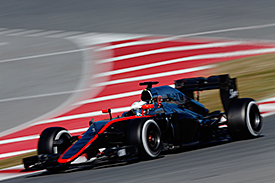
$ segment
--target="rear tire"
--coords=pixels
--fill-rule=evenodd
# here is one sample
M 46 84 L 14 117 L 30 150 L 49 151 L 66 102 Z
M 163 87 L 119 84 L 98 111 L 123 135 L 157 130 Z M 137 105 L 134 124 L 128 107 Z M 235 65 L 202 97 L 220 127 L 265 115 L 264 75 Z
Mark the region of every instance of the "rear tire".
M 149 119 L 142 121 L 141 122 L 139 118 L 138 120 L 135 120 L 131 121 L 127 129 L 126 140 L 130 145 L 137 145 L 139 150 L 139 155 L 142 160 L 158 157 L 162 149 L 162 142 L 161 133 L 160 129 L 158 125 L 153 119 Z
M 256 102 L 252 99 L 248 98 L 243 98 L 241 99 L 236 99 L 230 102 L 227 115 L 228 117 L 228 125 L 229 131 L 231 138 L 236 140 L 253 138 L 256 137 L 260 136 L 263 126 L 262 117 L 261 117 L 259 109 Z

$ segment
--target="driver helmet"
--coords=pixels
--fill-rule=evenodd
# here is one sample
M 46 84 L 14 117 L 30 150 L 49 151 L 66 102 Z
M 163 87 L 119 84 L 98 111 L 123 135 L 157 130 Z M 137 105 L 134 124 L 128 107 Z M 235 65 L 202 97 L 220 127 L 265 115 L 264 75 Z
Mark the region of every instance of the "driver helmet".
M 144 101 L 137 101 L 139 102 L 135 102 L 131 105 L 131 109 L 137 116 L 141 116 L 142 114 L 142 105 L 146 104 L 146 102 Z

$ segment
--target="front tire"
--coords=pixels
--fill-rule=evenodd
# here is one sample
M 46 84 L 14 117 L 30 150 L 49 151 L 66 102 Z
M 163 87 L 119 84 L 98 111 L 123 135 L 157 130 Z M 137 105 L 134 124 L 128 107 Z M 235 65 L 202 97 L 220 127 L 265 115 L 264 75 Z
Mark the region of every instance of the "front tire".
M 139 154 L 140 158 L 144 160 L 147 159 L 154 158 L 158 157 L 162 149 L 162 143 L 161 132 L 159 127 L 157 123 L 152 119 L 148 119 L 144 121 L 137 120 L 133 120 L 129 125 L 127 131 L 126 139 L 128 143 L 129 144 L 133 145 L 137 145 L 139 150 Z
M 229 104 L 228 113 L 228 126 L 230 135 L 232 138 L 237 140 L 242 139 L 247 139 L 257 137 L 261 134 L 263 126 L 262 117 L 261 117 L 259 109 L 256 102 L 252 99 L 248 98 L 241 98 L 243 99 L 238 99 L 234 100 Z
M 41 133 L 38 144 L 38 154 L 60 154 L 64 152 L 70 145 L 70 143 L 68 143 L 68 141 L 71 137 L 70 133 L 64 128 L 60 127 L 49 127 L 51 128 L 47 128 Z M 60 141 L 64 143 L 62 143 L 57 145 L 56 143 L 55 145 L 55 141 Z
M 43 154 L 60 154 L 64 152 L 71 144 L 69 141 L 69 140 L 71 137 L 70 133 L 64 128 L 60 127 L 49 127 L 51 128 L 46 128 L 41 134 L 39 139 L 37 151 L 38 151 L 38 155 Z M 68 164 L 66 164 L 56 167 L 46 168 L 48 171 L 53 172 L 59 172 L 64 170 L 67 169 Z M 59 141 L 58 145 L 54 142 Z

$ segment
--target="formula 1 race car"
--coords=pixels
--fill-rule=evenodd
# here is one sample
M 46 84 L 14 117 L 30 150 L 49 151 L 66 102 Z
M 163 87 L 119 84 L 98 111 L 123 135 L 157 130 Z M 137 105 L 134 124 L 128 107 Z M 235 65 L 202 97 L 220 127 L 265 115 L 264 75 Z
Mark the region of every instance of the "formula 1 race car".
M 114 162 L 127 162 L 138 158 L 142 160 L 154 158 L 158 157 L 162 151 L 173 149 L 179 147 L 189 146 L 195 144 L 202 144 L 226 139 L 233 140 L 247 139 L 260 136 L 263 125 L 262 119 L 256 102 L 250 98 L 238 98 L 238 93 L 236 85 L 236 78 L 230 78 L 229 75 L 218 75 L 205 78 L 201 77 L 176 80 L 175 87 L 165 86 L 151 87 L 159 82 L 149 82 L 139 83 L 147 87 L 141 93 L 141 101 L 136 102 L 132 105 L 131 110 L 125 112 L 119 117 L 113 119 L 110 108 L 102 111 L 110 114 L 110 120 L 99 121 L 95 122 L 91 121 L 90 126 L 86 132 L 78 136 L 71 136 L 67 130 L 61 127 L 51 127 L 46 129 L 41 133 L 38 144 L 38 155 L 22 159 L 26 171 L 46 169 L 50 171 L 60 171 L 72 166 L 75 161 L 83 156 L 85 160 L 78 165 L 109 161 Z M 219 89 L 224 112 L 216 111 L 211 112 L 195 99 L 195 91 Z

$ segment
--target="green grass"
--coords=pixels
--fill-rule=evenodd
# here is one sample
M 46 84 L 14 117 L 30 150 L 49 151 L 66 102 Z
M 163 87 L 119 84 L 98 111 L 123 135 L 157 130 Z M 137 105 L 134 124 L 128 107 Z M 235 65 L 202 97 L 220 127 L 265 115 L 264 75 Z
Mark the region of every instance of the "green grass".
M 252 98 L 258 101 L 271 96 L 275 96 L 275 79 L 275 54 L 267 54 L 265 55 L 257 56 L 219 63 L 217 65 L 213 73 L 218 74 L 230 74 L 230 77 L 237 77 L 237 85 L 239 93 L 239 97 L 247 97 Z M 211 110 L 217 110 L 222 108 L 221 104 L 217 97 L 219 97 L 219 90 L 215 91 L 206 91 L 202 92 L 201 97 L 201 102 L 207 107 Z
M 0 169 L 6 168 L 22 164 L 22 160 L 23 158 L 36 155 L 38 153 L 35 151 L 33 152 L 20 155 L 5 159 L 0 161 Z
M 275 54 L 267 54 L 265 55 L 257 56 L 219 63 L 217 65 L 208 75 L 219 74 L 230 74 L 230 77 L 237 77 L 237 86 L 239 91 L 240 97 L 249 97 L 254 99 L 257 101 L 275 95 Z M 222 106 L 219 99 L 219 90 L 214 90 L 212 91 L 205 91 L 201 92 L 200 98 L 200 102 L 204 104 L 208 108 L 212 111 L 213 110 L 221 110 Z M 35 155 L 36 151 L 32 153 L 30 153 L 5 159 L 0 161 L 0 169 L 17 165 L 22 164 L 22 158 Z M 207 75 L 203 76 L 207 78 Z

